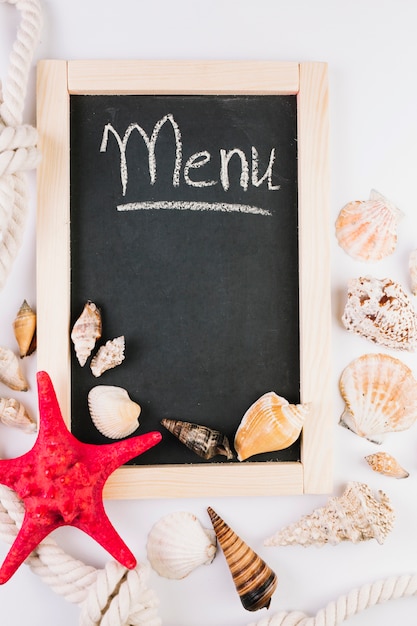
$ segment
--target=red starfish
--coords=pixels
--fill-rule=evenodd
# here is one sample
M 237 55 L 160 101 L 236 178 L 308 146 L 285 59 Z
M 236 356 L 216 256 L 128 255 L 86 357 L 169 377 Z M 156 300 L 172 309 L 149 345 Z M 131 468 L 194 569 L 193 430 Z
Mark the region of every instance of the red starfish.
M 6 583 L 26 558 L 49 533 L 61 526 L 70 525 L 81 529 L 93 538 L 124 566 L 131 569 L 136 566 L 136 559 L 119 536 L 105 513 L 102 495 L 104 484 L 110 474 L 122 464 L 146 451 L 161 440 L 161 433 L 154 432 L 105 445 L 93 445 L 80 442 L 69 432 L 63 420 L 52 383 L 46 372 L 37 372 L 39 411 L 39 433 L 32 449 L 18 458 L 0 461 L 0 482 L 17 492 L 25 507 L 25 516 L 20 530 L 0 570 L 0 584 Z

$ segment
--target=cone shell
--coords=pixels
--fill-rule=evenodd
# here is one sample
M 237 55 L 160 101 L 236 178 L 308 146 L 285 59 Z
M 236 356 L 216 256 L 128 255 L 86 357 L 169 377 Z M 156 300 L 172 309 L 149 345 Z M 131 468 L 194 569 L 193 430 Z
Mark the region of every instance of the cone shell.
M 255 611 L 264 607 L 268 608 L 277 585 L 277 578 L 275 574 L 263 560 L 233 531 L 210 506 L 207 510 L 212 522 L 214 529 L 232 575 L 237 592 L 245 609 L 249 611 Z
M 340 425 L 351 430 L 360 436 L 376 443 L 381 443 L 385 433 L 405 430 L 412 426 L 417 418 L 417 382 L 414 378 L 411 370 L 402 361 L 386 354 L 365 354 L 351 362 L 342 373 L 339 384 L 341 393 L 346 405 L 345 410 L 340 419 Z
M 410 253 L 409 262 L 410 284 L 413 295 L 417 295 L 417 250 L 415 250 Z
M 207 565 L 211 563 L 216 555 L 217 545 L 215 534 L 212 530 L 203 528 L 196 516 L 191 513 L 182 511 L 169 514 L 162 518 L 152 527 L 147 540 L 147 555 L 153 569 L 161 576 L 171 579 L 180 579 L 184 578 L 200 565 Z
M 164 418 L 160 423 L 186 446 L 204 459 L 208 460 L 217 455 L 224 455 L 228 459 L 232 459 L 233 455 L 227 437 L 218 431 L 204 426 L 184 421 Z
M 124 353 L 125 347 L 125 341 L 124 336 L 120 336 L 112 340 L 107 341 L 105 345 L 100 347 L 97 353 L 93 358 L 91 362 L 91 370 L 94 376 L 97 377 L 101 376 L 104 372 L 121 364 L 125 357 Z
M 393 456 L 385 452 L 378 452 L 365 457 L 365 459 L 371 468 L 376 472 L 381 474 L 399 479 L 400 478 L 407 478 L 409 474 L 398 462 Z
M 372 277 L 361 277 L 348 281 L 348 297 L 342 318 L 343 323 L 346 329 L 387 348 L 414 351 L 417 346 L 417 316 L 410 299 L 399 284 L 390 279 L 379 279 Z
M 100 385 L 91 389 L 88 395 L 88 404 L 91 417 L 93 422 L 96 427 L 104 436 L 114 439 L 119 439 L 127 436 L 131 434 L 138 428 L 139 424 L 138 418 L 142 408 L 135 402 L 131 400 L 126 390 L 120 387 Z
M 282 450 L 293 444 L 299 436 L 309 409 L 309 404 L 292 405 L 285 399 L 272 392 L 268 392 L 259 398 L 245 413 L 235 435 L 234 445 L 237 453 L 238 459 L 242 461 L 254 455 L 266 452 Z
M 83 311 L 80 316 L 74 324 L 71 334 L 71 338 L 73 342 L 77 358 L 81 366 L 84 366 L 102 332 L 102 323 L 100 310 L 93 302 L 89 301 L 85 304 Z
M 297 522 L 290 525 L 279 531 L 263 543 L 267 546 L 284 546 L 288 545 L 319 546 L 326 544 L 336 545 L 343 541 L 349 541 L 355 543 L 372 539 L 376 539 L 378 543 L 382 544 L 393 527 L 395 516 L 389 500 L 384 492 L 378 490 L 378 495 L 374 496 L 369 486 L 362 483 L 350 482 L 347 486 L 342 496 L 330 498 L 325 506 L 317 509 L 310 514 L 304 516 Z
M 17 391 L 28 391 L 28 384 L 21 369 L 17 356 L 9 348 L 0 347 L 0 380 L 11 389 Z
M 16 340 L 19 348 L 20 356 L 22 358 L 32 354 L 36 346 L 35 331 L 36 333 L 36 314 L 28 304 L 26 300 L 24 300 L 13 323 L 13 328 Z
M 31 434 L 36 432 L 37 428 L 37 424 L 36 423 L 29 414 L 21 402 L 13 398 L 0 398 L 0 420 L 4 425 L 18 428 L 24 432 Z
M 393 253 L 397 243 L 397 228 L 399 220 L 403 217 L 403 213 L 391 202 L 376 190 L 371 190 L 369 199 L 365 201 L 352 201 L 345 205 L 340 212 L 336 222 L 336 235 L 339 245 L 354 259 L 362 261 L 377 261 Z

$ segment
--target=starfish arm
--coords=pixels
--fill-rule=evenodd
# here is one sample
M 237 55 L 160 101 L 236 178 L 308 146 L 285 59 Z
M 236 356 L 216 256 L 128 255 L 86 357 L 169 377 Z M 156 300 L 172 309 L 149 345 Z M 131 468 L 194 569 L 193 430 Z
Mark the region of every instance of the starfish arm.
M 128 461 L 143 453 L 160 442 L 163 437 L 160 432 L 155 431 L 113 443 L 109 444 L 100 445 L 100 455 L 91 458 L 98 458 L 102 469 L 103 475 L 106 478 L 119 467 Z M 98 448 L 92 444 L 85 444 L 85 447 Z
M 39 423 L 38 434 L 38 440 L 42 440 L 46 437 L 53 436 L 55 438 L 61 434 L 65 435 L 69 432 L 63 420 L 60 408 L 52 382 L 46 371 L 39 371 L 37 374 L 38 398 L 39 413 L 42 418 Z

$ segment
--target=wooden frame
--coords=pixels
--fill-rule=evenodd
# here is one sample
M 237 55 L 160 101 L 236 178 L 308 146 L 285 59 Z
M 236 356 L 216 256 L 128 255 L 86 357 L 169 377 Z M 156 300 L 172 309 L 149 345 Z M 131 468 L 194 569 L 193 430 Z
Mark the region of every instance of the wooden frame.
M 47 61 L 38 63 L 37 121 L 42 159 L 38 174 L 37 271 L 38 281 L 38 369 L 50 373 L 65 420 L 70 423 L 70 286 L 69 221 L 70 203 L 69 140 L 69 100 L 71 94 L 238 94 L 297 94 L 300 302 L 300 366 L 301 402 L 311 402 L 312 412 L 303 429 L 301 463 L 261 463 L 122 467 L 113 474 L 106 484 L 104 496 L 110 498 L 215 496 L 222 495 L 271 495 L 331 492 L 332 488 L 332 467 L 333 421 L 331 397 L 330 312 L 328 113 L 327 67 L 325 63 L 145 61 Z

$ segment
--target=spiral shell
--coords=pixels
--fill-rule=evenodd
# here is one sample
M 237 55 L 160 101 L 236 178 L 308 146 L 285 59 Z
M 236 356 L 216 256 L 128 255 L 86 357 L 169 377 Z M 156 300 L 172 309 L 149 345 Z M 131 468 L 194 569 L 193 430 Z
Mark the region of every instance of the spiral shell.
M 277 586 L 277 576 L 270 568 L 223 520 L 212 508 L 208 506 L 207 510 L 219 542 L 230 570 L 236 589 L 244 608 L 249 611 L 255 611 L 264 607 L 268 608 L 273 594 Z
M 407 478 L 409 474 L 398 462 L 394 457 L 387 453 L 383 451 L 366 456 L 365 459 L 371 468 L 376 472 L 381 474 L 399 479 L 402 478 Z
M 233 454 L 230 448 L 228 438 L 219 431 L 201 425 L 179 420 L 163 418 L 160 423 L 166 428 L 186 446 L 204 459 L 208 460 L 217 455 L 224 455 L 229 459 L 233 459 Z
M 292 405 L 285 399 L 272 392 L 268 392 L 262 396 L 246 411 L 236 432 L 234 443 L 238 459 L 242 461 L 254 455 L 266 452 L 282 450 L 293 444 L 299 436 L 309 409 L 309 404 Z
M 24 432 L 30 434 L 36 432 L 37 428 L 37 425 L 21 402 L 13 398 L 6 398 L 0 397 L 0 420 L 4 425 L 18 428 Z
M 138 428 L 139 424 L 138 419 L 142 408 L 135 402 L 131 400 L 126 390 L 120 387 L 112 386 L 99 385 L 92 388 L 88 395 L 88 404 L 91 417 L 93 422 L 96 427 L 104 436 L 114 439 L 119 439 L 127 436 L 131 434 Z
M 22 371 L 17 357 L 12 350 L 4 347 L 0 347 L 0 380 L 11 389 L 17 391 L 28 391 L 28 384 Z
M 105 345 L 100 347 L 98 351 L 91 361 L 91 370 L 94 376 L 98 377 L 108 370 L 113 368 L 121 364 L 125 357 L 124 353 L 125 347 L 125 341 L 124 336 L 120 336 L 112 340 L 107 341 Z
M 365 354 L 351 362 L 343 371 L 339 383 L 340 391 L 346 406 L 339 423 L 360 436 L 376 443 L 381 443 L 385 433 L 405 430 L 414 424 L 417 418 L 417 382 L 414 378 L 411 370 L 402 361 L 386 354 Z
M 81 314 L 74 324 L 71 334 L 71 339 L 73 342 L 77 358 L 81 366 L 84 366 L 102 332 L 102 323 L 100 310 L 93 302 L 87 301 Z
M 181 579 L 186 577 L 196 568 L 201 565 L 209 565 L 215 557 L 217 548 L 215 534 L 212 530 L 203 528 L 196 516 L 191 513 L 181 511 L 169 514 L 162 518 L 152 527 L 147 540 L 147 555 L 153 569 L 161 576 L 171 579 Z
M 19 310 L 13 323 L 13 328 L 16 340 L 18 345 L 21 358 L 28 356 L 33 353 L 36 347 L 36 339 L 35 335 L 36 331 L 36 314 L 29 305 L 26 300 L 24 300 Z

